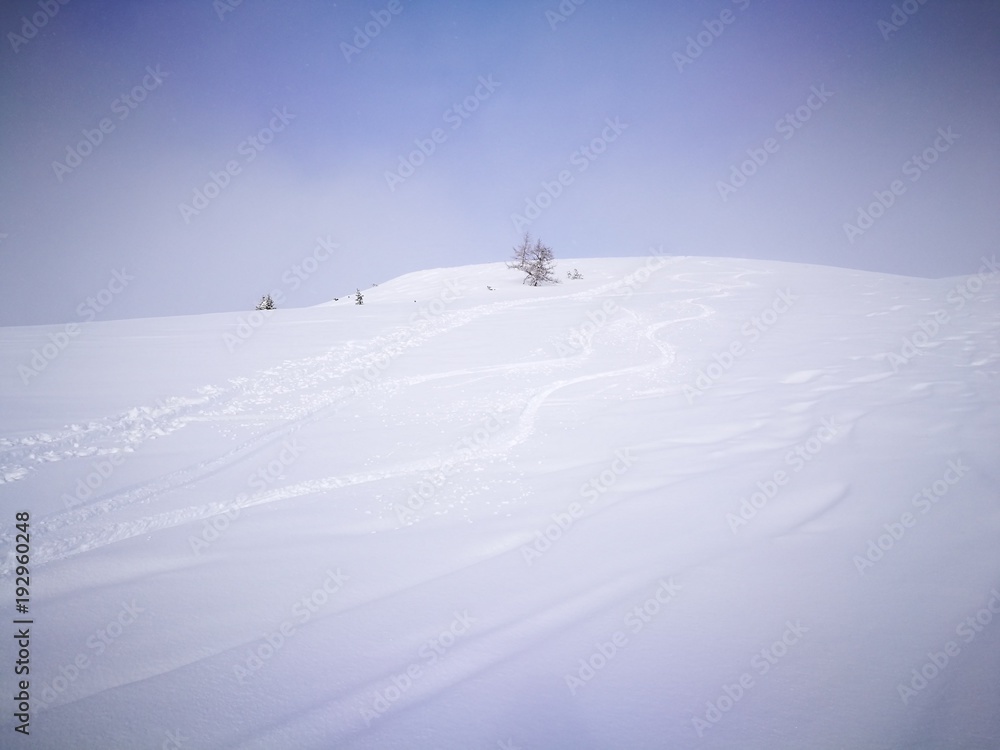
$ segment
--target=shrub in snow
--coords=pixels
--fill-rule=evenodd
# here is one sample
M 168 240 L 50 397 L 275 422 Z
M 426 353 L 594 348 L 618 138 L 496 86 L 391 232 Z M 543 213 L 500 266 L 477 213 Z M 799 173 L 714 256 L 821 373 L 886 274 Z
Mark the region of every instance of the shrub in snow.
M 355 302 L 358 306 L 363 304 L 363 296 L 359 289 L 356 289 Z
M 275 309 L 275 305 L 273 300 L 269 294 L 262 297 L 260 301 L 256 306 L 255 310 L 270 310 Z
M 567 277 L 572 280 L 582 279 L 583 277 L 581 273 L 576 269 L 574 268 L 572 272 L 567 272 Z

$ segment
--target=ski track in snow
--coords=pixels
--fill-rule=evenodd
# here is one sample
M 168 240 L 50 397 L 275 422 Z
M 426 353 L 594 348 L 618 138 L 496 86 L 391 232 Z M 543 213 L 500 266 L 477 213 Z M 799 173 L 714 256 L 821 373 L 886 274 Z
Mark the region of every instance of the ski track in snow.
M 231 380 L 228 387 L 208 386 L 199 389 L 199 398 L 169 398 L 153 407 L 134 407 L 123 414 L 70 427 L 55 435 L 44 433 L 0 442 L 1 473 L 20 478 L 52 461 L 118 452 L 131 452 L 147 440 L 168 436 L 191 422 L 226 420 L 256 422 L 263 418 L 280 422 L 216 457 L 177 470 L 147 482 L 93 498 L 86 504 L 36 521 L 33 561 L 41 565 L 141 535 L 209 518 L 222 513 L 437 469 L 442 461 L 432 457 L 391 464 L 376 471 L 361 471 L 298 482 L 248 495 L 243 503 L 216 502 L 165 511 L 126 521 L 95 523 L 103 516 L 135 503 L 150 503 L 162 495 L 197 483 L 274 445 L 311 423 L 329 418 L 342 409 L 383 392 L 392 393 L 424 383 L 473 375 L 484 376 L 517 372 L 546 373 L 554 368 L 573 369 L 593 355 L 593 336 L 575 356 L 462 369 L 411 377 L 380 377 L 359 392 L 340 381 L 456 329 L 505 310 L 533 305 L 533 299 L 484 304 L 464 310 L 448 311 L 428 321 L 402 326 L 361 344 L 352 341 L 316 356 L 286 361 L 275 367 Z M 658 335 L 668 327 L 710 319 L 716 312 L 703 300 L 728 297 L 750 271 L 733 275 L 733 283 L 724 284 L 697 279 L 699 272 L 676 274 L 672 280 L 692 284 L 691 296 L 672 301 L 671 310 L 693 308 L 696 314 L 671 314 L 667 319 L 648 323 L 626 307 L 629 340 L 646 340 L 660 355 L 650 362 L 560 379 L 514 399 L 527 402 L 511 428 L 487 447 L 456 463 L 502 458 L 527 441 L 535 431 L 539 413 L 557 392 L 605 379 L 619 381 L 631 375 L 654 375 L 673 366 L 677 352 Z M 621 279 L 562 298 L 583 301 L 597 298 L 621 287 Z M 783 382 L 790 385 L 810 384 L 823 374 L 816 369 L 787 374 Z M 7 553 L 0 575 L 10 575 L 14 552 Z M 664 386 L 651 391 L 659 396 L 680 392 L 675 386 Z M 706 436 L 704 442 L 713 443 L 727 438 L 717 433 Z M 0 534 L 0 543 L 11 544 L 13 530 Z M 856 382 L 876 381 L 885 376 L 879 373 Z M 500 410 L 502 402 L 482 406 L 488 410 Z M 688 441 L 698 442 L 697 435 L 688 435 Z
M 456 329 L 508 309 L 533 305 L 533 299 L 485 304 L 464 310 L 446 312 L 428 321 L 402 326 L 365 344 L 336 347 L 322 355 L 289 361 L 246 377 L 231 380 L 229 388 L 209 385 L 199 389 L 200 398 L 169 398 L 152 407 L 135 407 L 120 415 L 69 427 L 57 434 L 44 433 L 0 442 L 0 473 L 18 480 L 49 462 L 133 450 L 147 440 L 168 436 L 190 422 L 245 418 L 250 424 L 275 412 L 281 424 L 260 433 L 223 454 L 126 489 L 93 498 L 84 505 L 35 521 L 34 563 L 43 564 L 151 532 L 207 518 L 236 508 L 236 503 L 211 503 L 98 526 L 82 524 L 131 504 L 154 501 L 156 497 L 200 481 L 283 440 L 307 424 L 329 418 L 339 410 L 381 390 L 390 392 L 432 380 L 473 374 L 510 373 L 516 371 L 545 372 L 554 367 L 572 367 L 593 353 L 591 341 L 574 357 L 456 370 L 422 377 L 380 378 L 360 393 L 342 385 L 330 388 L 327 383 L 363 372 L 379 362 Z M 526 441 L 534 431 L 537 414 L 554 393 L 574 385 L 669 367 L 675 358 L 672 348 L 656 339 L 657 332 L 668 326 L 709 317 L 713 311 L 692 298 L 679 303 L 698 306 L 701 314 L 652 323 L 637 333 L 660 351 L 660 358 L 654 362 L 560 380 L 534 394 L 520 415 L 513 435 L 466 460 L 506 454 Z M 430 458 L 394 465 L 378 471 L 329 476 L 249 495 L 242 508 L 341 488 L 431 470 L 441 465 L 437 459 Z M 577 293 L 562 298 L 589 301 L 622 287 L 621 279 Z M 726 285 L 697 281 L 700 299 L 706 290 L 725 296 Z M 10 575 L 13 559 L 11 550 L 0 569 L 0 575 Z M 13 541 L 12 529 L 0 534 L 0 543 L 6 546 Z M 70 526 L 73 532 L 58 537 L 59 530 Z
M 532 305 L 533 299 L 489 303 L 464 310 L 448 311 L 432 319 L 400 327 L 364 343 L 348 342 L 317 356 L 291 360 L 249 376 L 230 380 L 229 387 L 207 386 L 199 389 L 199 398 L 168 398 L 151 407 L 135 407 L 120 415 L 69 427 L 59 434 L 41 433 L 16 439 L 0 439 L 0 474 L 15 482 L 45 464 L 64 459 L 133 451 L 146 440 L 165 437 L 192 422 L 232 419 L 254 423 L 263 417 L 280 422 L 220 455 L 118 492 L 99 496 L 79 507 L 36 521 L 35 563 L 43 564 L 148 533 L 206 519 L 237 508 L 235 501 L 210 503 L 151 514 L 138 519 L 102 524 L 85 524 L 125 506 L 153 501 L 159 496 L 196 483 L 280 442 L 307 424 L 331 417 L 339 410 L 382 391 L 391 392 L 428 382 L 465 376 L 518 372 L 539 372 L 576 367 L 594 353 L 592 335 L 575 356 L 512 364 L 502 364 L 407 377 L 381 377 L 360 392 L 332 382 L 360 372 L 456 329 L 505 310 Z M 729 296 L 744 283 L 721 284 L 697 279 L 699 271 L 674 275 L 674 281 L 694 284 L 691 296 L 672 303 L 679 307 L 695 307 L 699 313 L 645 324 L 629 308 L 621 308 L 631 317 L 630 338 L 647 340 L 660 354 L 653 362 L 560 379 L 529 395 L 511 433 L 463 462 L 507 455 L 533 435 L 539 413 L 557 392 L 591 382 L 669 369 L 677 353 L 656 335 L 668 326 L 708 319 L 716 312 L 701 300 Z M 433 470 L 441 465 L 439 459 L 425 458 L 391 465 L 380 470 L 334 475 L 274 488 L 247 496 L 240 509 Z M 563 297 L 583 301 L 594 299 L 622 287 L 619 280 Z M 818 369 L 789 373 L 782 382 L 792 385 L 811 383 L 823 374 Z M 10 575 L 13 553 L 8 551 L 0 575 Z M 871 383 L 887 376 L 881 372 L 854 381 Z M 14 539 L 10 529 L 0 536 L 5 546 Z M 662 396 L 676 389 L 660 388 L 652 392 Z M 733 275 L 733 282 L 755 271 Z M 58 535 L 59 529 L 72 528 L 70 534 Z M 714 442 L 721 438 L 713 434 L 707 441 Z

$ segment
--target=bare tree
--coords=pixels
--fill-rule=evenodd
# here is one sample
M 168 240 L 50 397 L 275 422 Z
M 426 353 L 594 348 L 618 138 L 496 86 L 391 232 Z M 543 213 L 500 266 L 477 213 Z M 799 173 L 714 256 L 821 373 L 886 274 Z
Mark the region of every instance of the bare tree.
M 528 257 L 528 265 L 524 270 L 526 274 L 524 282 L 534 286 L 559 282 L 554 273 L 555 267 L 554 255 L 551 249 L 538 240 L 532 247 Z
M 525 234 L 520 245 L 515 247 L 513 259 L 507 264 L 508 268 L 525 272 L 523 283 L 535 286 L 552 283 L 560 283 L 554 273 L 555 262 L 552 250 L 538 239 L 532 244 L 529 232 Z
M 514 252 L 512 260 L 507 263 L 507 268 L 515 270 L 525 270 L 528 264 L 528 257 L 531 250 L 531 239 L 529 233 L 526 231 L 520 245 L 514 247 L 513 252 Z

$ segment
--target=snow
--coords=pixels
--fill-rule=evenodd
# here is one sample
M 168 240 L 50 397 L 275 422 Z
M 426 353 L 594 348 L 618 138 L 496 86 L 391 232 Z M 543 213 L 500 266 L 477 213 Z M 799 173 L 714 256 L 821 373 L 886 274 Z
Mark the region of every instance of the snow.
M 559 285 L 531 289 L 501 263 L 415 272 L 326 305 L 311 308 L 88 323 L 60 340 L 66 326 L 0 328 L 1 605 L 14 613 L 16 510 L 31 513 L 31 736 L 16 741 L 38 748 L 814 748 L 1000 748 L 1000 499 L 997 494 L 1000 411 L 1000 277 L 991 261 L 967 277 L 927 280 L 798 264 L 651 255 L 647 257 L 563 260 Z M 15 695 L 13 626 L 4 649 L 5 695 Z M 13 700 L 3 714 L 0 746 L 14 746 Z M 24 376 L 37 353 L 45 366 Z

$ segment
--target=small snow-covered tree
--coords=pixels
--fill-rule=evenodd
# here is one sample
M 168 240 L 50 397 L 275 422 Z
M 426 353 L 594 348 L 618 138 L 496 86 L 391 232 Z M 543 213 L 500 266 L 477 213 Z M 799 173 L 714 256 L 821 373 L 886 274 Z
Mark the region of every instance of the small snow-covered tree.
M 359 289 L 356 289 L 355 302 L 355 304 L 360 305 L 364 304 L 363 303 L 363 296 Z
M 574 268 L 572 272 L 567 272 L 567 277 L 572 280 L 576 280 L 584 278 L 583 276 L 578 270 Z
M 269 294 L 267 294 L 261 298 L 260 302 L 256 306 L 255 310 L 269 310 L 276 309 L 276 307 L 273 300 Z
M 543 244 L 540 239 L 532 244 L 529 232 L 525 234 L 521 243 L 514 248 L 514 256 L 507 266 L 512 269 L 522 271 L 526 274 L 523 283 L 535 286 L 551 283 L 560 283 L 554 274 L 555 259 L 551 248 Z
M 538 239 L 529 252 L 527 265 L 524 269 L 526 276 L 524 282 L 534 286 L 559 282 L 554 273 L 555 262 L 552 250 Z

